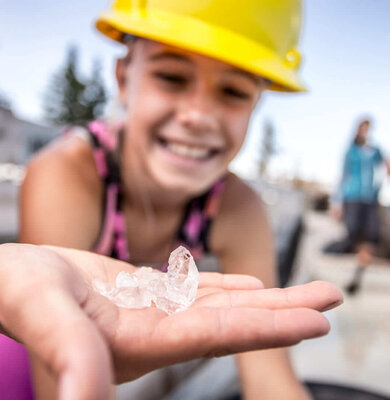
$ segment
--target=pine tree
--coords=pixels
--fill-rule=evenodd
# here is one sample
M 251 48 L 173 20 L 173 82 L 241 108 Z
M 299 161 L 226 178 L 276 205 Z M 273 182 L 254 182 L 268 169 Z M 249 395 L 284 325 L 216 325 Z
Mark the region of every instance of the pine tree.
M 102 68 L 99 60 L 95 60 L 93 67 L 92 75 L 86 85 L 85 90 L 83 94 L 83 99 L 84 103 L 88 105 L 87 114 L 88 120 L 95 119 L 103 114 L 105 104 L 107 100 L 107 97 L 105 88 L 102 84 L 101 71 Z
M 76 47 L 71 47 L 68 52 L 65 64 L 52 78 L 47 90 L 44 100 L 44 108 L 46 116 L 49 120 L 59 124 L 83 124 L 97 118 L 102 115 L 107 98 L 106 91 L 100 74 L 101 66 L 99 62 L 95 62 L 94 65 L 91 78 L 86 78 L 80 77 L 78 70 L 78 51 Z

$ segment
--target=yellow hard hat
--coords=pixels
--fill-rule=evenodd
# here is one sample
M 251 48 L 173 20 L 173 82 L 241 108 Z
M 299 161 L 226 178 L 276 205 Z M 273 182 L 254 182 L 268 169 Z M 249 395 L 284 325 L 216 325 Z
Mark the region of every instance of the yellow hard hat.
M 305 91 L 305 87 L 298 78 L 297 71 L 300 61 L 300 54 L 296 48 L 301 24 L 301 0 L 115 0 L 110 10 L 101 14 L 96 23 L 97 28 L 104 34 L 118 42 L 125 42 L 128 34 L 146 38 L 165 43 L 199 53 L 225 62 L 252 73 L 268 78 L 272 81 L 271 89 L 285 91 Z

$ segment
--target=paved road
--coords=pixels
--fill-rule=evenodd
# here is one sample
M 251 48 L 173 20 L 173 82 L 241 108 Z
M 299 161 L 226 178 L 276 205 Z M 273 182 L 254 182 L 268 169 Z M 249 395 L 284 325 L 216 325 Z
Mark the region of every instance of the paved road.
M 323 338 L 304 342 L 292 349 L 292 357 L 298 373 L 302 378 L 346 384 L 390 395 L 390 264 L 387 260 L 376 259 L 364 275 L 362 290 L 354 296 L 345 294 L 345 301 L 342 306 L 327 313 L 332 326 L 330 334 Z M 292 280 L 292 284 L 318 279 L 327 280 L 342 288 L 350 281 L 355 267 L 354 256 L 332 256 L 322 254 L 321 249 L 325 243 L 342 235 L 342 227 L 323 214 L 309 212 L 306 216 L 306 232 L 299 256 L 298 268 Z

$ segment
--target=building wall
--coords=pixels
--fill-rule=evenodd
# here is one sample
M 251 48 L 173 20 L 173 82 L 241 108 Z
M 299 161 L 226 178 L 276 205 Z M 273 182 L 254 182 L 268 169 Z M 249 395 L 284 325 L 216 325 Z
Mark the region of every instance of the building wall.
M 6 109 L 0 108 L 0 163 L 9 163 L 22 164 L 22 137 L 20 129 L 17 119 L 13 115 L 11 111 Z
M 60 127 L 47 127 L 19 119 L 9 110 L 0 106 L 0 243 L 17 240 L 18 226 L 18 206 L 17 202 L 20 182 L 23 176 L 24 166 L 31 157 L 33 153 L 60 134 Z

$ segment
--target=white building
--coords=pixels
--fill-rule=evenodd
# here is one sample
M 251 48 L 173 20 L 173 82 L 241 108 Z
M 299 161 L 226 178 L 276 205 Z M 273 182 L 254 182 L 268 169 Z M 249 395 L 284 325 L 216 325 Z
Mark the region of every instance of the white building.
M 0 106 L 0 164 L 9 164 L 24 165 L 29 159 L 33 153 L 42 147 L 54 138 L 59 135 L 60 127 L 49 127 L 22 120 L 18 118 L 8 109 Z
M 18 225 L 18 198 L 19 184 L 23 178 L 25 165 L 32 155 L 32 154 L 50 141 L 60 133 L 61 128 L 57 127 L 49 127 L 21 120 L 14 115 L 11 110 L 0 106 L 0 243 L 8 241 L 13 241 L 17 239 Z

